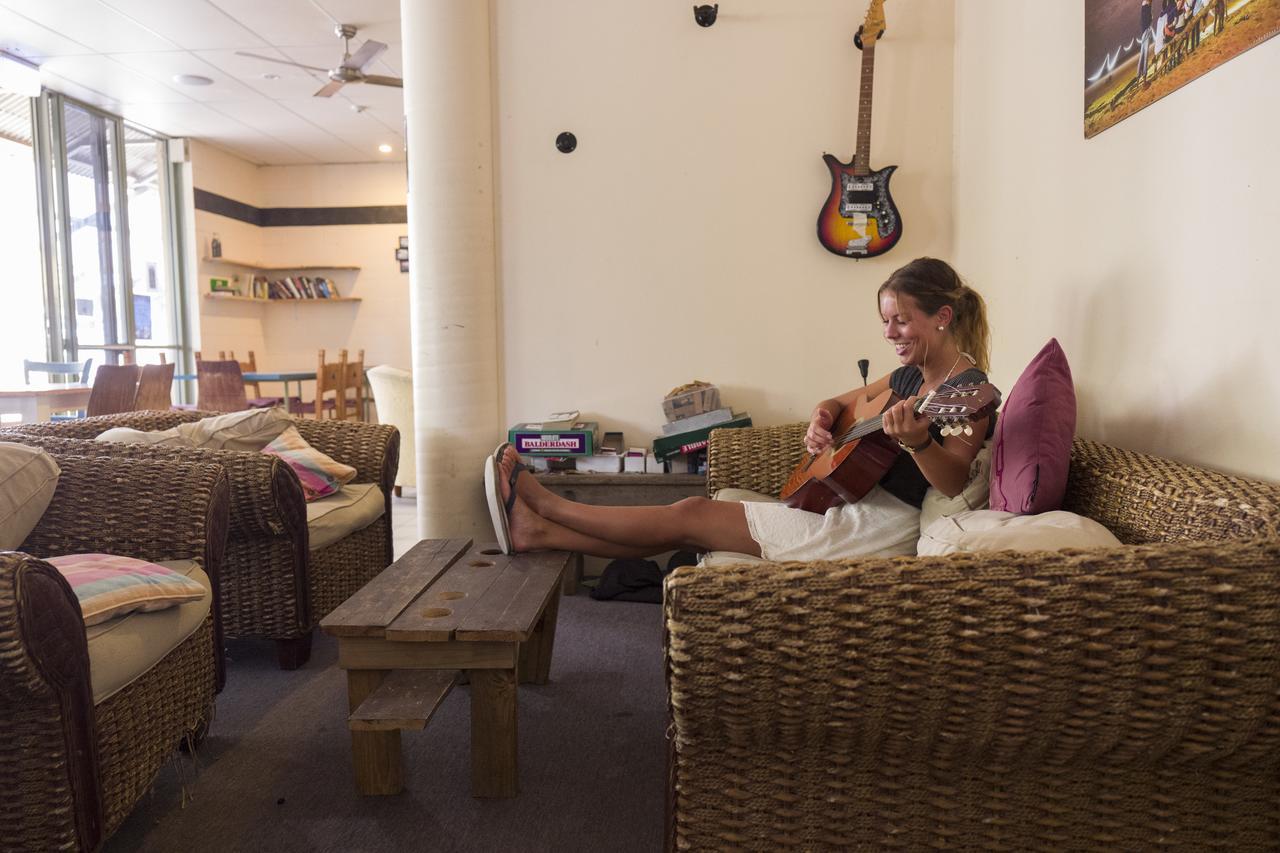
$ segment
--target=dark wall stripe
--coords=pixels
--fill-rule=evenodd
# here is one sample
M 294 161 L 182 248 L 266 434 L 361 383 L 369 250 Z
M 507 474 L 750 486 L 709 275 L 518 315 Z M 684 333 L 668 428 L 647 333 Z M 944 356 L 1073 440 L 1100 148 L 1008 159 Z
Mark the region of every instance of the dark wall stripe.
M 208 191 L 194 188 L 195 209 L 224 216 L 261 227 L 346 225 L 365 224 L 407 224 L 407 206 L 317 207 L 291 208 L 258 208 Z
M 196 209 L 224 216 L 258 226 L 262 225 L 261 211 L 257 208 L 195 187 L 194 191 L 194 205 Z

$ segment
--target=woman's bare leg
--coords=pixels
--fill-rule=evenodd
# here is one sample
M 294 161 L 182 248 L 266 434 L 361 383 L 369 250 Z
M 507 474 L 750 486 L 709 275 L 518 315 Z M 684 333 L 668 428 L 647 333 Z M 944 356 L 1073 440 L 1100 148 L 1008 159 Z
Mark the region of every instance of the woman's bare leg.
M 509 515 L 509 521 L 513 550 L 517 553 L 542 550 L 566 550 L 597 557 L 612 558 L 648 557 L 660 552 L 651 548 L 627 546 L 599 539 L 563 526 L 537 515 L 518 497 Z
M 722 550 L 759 555 L 759 546 L 751 537 L 742 505 L 736 502 L 719 502 L 701 498 L 687 498 L 671 505 L 630 507 L 596 506 L 569 501 L 546 490 L 529 475 L 517 478 L 517 508 L 523 504 L 532 516 L 564 530 L 582 535 L 596 543 L 595 548 L 609 546 L 628 550 L 623 556 L 632 556 L 633 551 L 645 556 L 665 551 L 687 548 L 704 551 Z M 509 493 L 510 474 L 519 458 L 513 449 L 508 449 L 500 464 L 501 490 L 504 500 Z M 595 551 L 544 544 L 535 547 L 555 547 L 595 554 Z M 557 531 L 548 535 L 555 539 L 563 539 L 567 534 Z

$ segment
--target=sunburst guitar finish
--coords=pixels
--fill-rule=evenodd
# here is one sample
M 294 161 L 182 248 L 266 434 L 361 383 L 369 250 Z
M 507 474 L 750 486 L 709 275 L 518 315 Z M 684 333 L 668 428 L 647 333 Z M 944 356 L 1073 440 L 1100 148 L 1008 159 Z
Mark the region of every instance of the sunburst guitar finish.
M 856 173 L 856 159 L 844 164 L 831 154 L 825 154 L 823 158 L 831 174 L 832 188 L 818 218 L 817 225 L 818 237 L 823 246 L 831 252 L 845 257 L 868 258 L 883 254 L 896 245 L 902 234 L 902 222 L 889 190 L 889 179 L 898 166 L 892 166 L 860 175 Z

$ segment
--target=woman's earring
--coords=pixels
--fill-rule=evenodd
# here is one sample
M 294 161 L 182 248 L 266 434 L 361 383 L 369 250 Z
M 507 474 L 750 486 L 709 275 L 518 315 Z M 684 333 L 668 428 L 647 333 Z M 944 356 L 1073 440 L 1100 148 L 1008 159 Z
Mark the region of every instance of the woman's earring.
M 943 325 L 938 325 L 937 328 L 938 331 L 943 331 L 945 330 L 945 326 Z

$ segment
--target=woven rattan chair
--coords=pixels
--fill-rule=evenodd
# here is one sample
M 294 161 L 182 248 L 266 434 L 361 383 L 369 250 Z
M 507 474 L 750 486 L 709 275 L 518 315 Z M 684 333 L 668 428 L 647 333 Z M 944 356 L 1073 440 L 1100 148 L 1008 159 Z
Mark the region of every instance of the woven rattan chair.
M 1154 850 L 1259 850 L 1280 848 L 1280 516 L 1280 487 L 1077 439 L 1064 509 L 1091 517 L 1111 529 L 1127 545 L 1094 551 L 969 553 L 940 557 L 684 567 L 668 576 L 664 603 L 671 730 L 668 845 L 680 849 L 831 849 Z M 713 431 L 709 446 L 708 489 L 736 486 L 776 495 L 801 453 L 803 426 Z
M 317 622 L 392 562 L 391 494 L 398 462 L 399 432 L 391 425 L 298 419 L 295 425 L 306 442 L 327 455 L 358 470 L 353 483 L 377 483 L 384 494 L 384 515 L 368 526 L 317 551 L 309 548 L 306 508 L 301 487 L 293 470 L 276 456 L 255 452 L 163 447 L 88 441 L 107 429 L 120 425 L 153 432 L 210 416 L 209 412 L 172 411 L 131 413 L 62 423 L 23 425 L 0 431 L 0 440 L 18 441 L 64 452 L 197 462 L 214 461 L 226 468 L 231 482 L 231 516 L 226 558 L 221 572 L 222 620 L 229 637 L 274 639 L 282 669 L 299 667 L 309 658 L 313 628 Z
M 200 628 L 128 686 L 94 705 L 84 622 L 77 599 L 61 575 L 40 557 L 81 552 L 104 552 L 156 561 L 182 559 L 197 560 L 216 586 L 226 533 L 229 493 L 226 473 L 217 465 L 69 455 L 54 451 L 61 473 L 55 495 L 38 526 L 17 551 L 0 553 L 0 792 L 0 850 L 95 850 L 115 831 L 181 743 L 198 737 L 210 720 L 221 671 L 216 607 Z

